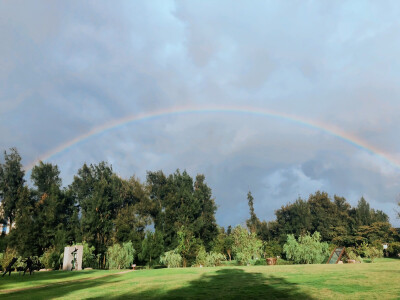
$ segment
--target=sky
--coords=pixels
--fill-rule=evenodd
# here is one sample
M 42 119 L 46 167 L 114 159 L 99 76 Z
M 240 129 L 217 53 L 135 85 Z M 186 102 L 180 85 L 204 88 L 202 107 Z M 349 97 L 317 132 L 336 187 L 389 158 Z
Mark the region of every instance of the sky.
M 400 3 L 396 1 L 66 1 L 0 1 L 0 151 L 16 147 L 21 155 L 29 183 L 30 168 L 40 160 L 59 165 L 64 186 L 68 186 L 83 163 L 109 162 L 115 172 L 125 179 L 134 175 L 145 181 L 147 171 L 163 170 L 168 175 L 177 169 L 186 170 L 192 177 L 203 173 L 217 203 L 217 222 L 223 226 L 242 224 L 249 216 L 246 193 L 252 191 L 257 216 L 263 220 L 274 220 L 274 211 L 300 197 L 304 199 L 318 190 L 345 197 L 354 207 L 362 196 L 375 208 L 389 214 L 392 225 L 400 228 L 400 220 L 396 218 L 400 196 L 400 84 L 400 18 Z

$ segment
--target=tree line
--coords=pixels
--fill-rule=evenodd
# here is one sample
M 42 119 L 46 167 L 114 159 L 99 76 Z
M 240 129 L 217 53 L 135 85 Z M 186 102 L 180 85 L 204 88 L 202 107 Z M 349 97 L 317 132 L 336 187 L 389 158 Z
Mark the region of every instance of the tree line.
M 200 174 L 193 178 L 185 171 L 178 170 L 168 175 L 161 171 L 147 172 L 146 182 L 142 182 L 134 176 L 126 180 L 117 175 L 109 164 L 102 162 L 91 165 L 83 164 L 68 187 L 63 187 L 58 166 L 50 163 L 39 162 L 32 170 L 30 178 L 32 186 L 28 187 L 18 151 L 12 147 L 8 152 L 4 150 L 4 159 L 0 166 L 0 197 L 3 222 L 12 224 L 9 234 L 0 236 L 0 252 L 13 250 L 21 257 L 34 256 L 58 259 L 67 245 L 83 243 L 86 255 L 90 255 L 90 266 L 105 268 L 110 266 L 109 258 L 126 248 L 137 264 L 150 265 L 162 262 L 169 263 L 173 258 L 184 266 L 235 258 L 245 263 L 256 256 L 275 256 L 284 254 L 282 248 L 290 234 L 298 237 L 308 233 L 319 232 L 322 240 L 339 245 L 354 246 L 363 243 L 378 243 L 400 240 L 398 232 L 389 224 L 387 215 L 382 211 L 371 209 L 365 199 L 361 198 L 357 206 L 352 208 L 344 198 L 336 196 L 332 200 L 327 193 L 317 191 L 306 200 L 300 198 L 275 211 L 276 221 L 259 221 L 254 208 L 254 199 L 250 191 L 247 196 L 250 214 L 245 226 L 229 227 L 225 229 L 217 225 L 215 215 L 217 208 L 210 188 L 205 181 L 205 176 Z M 89 266 L 89 257 L 85 256 L 84 261 Z

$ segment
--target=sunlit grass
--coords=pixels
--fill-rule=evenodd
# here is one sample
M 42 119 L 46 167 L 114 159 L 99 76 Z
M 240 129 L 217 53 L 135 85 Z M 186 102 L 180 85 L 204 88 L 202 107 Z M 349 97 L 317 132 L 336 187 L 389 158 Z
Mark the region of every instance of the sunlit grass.
M 386 259 L 380 259 L 375 263 L 332 265 L 304 265 L 229 267 L 144 270 L 118 274 L 118 271 L 57 272 L 37 273 L 33 276 L 20 276 L 16 274 L 8 278 L 0 278 L 0 299 L 13 299 L 74 298 L 78 299 L 89 298 L 136 298 L 140 299 L 159 298 L 181 299 L 192 298 L 241 298 L 278 299 L 282 298 L 313 299 L 400 299 L 400 260 Z

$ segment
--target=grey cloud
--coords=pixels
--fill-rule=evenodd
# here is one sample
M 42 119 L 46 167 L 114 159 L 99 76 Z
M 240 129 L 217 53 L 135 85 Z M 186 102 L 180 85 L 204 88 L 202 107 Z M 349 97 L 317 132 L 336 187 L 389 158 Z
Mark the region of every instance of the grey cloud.
M 216 2 L 158 1 L 19 2 L 2 1 L 0 5 L 0 124 L 0 148 L 18 147 L 26 164 L 54 148 L 107 122 L 143 112 L 149 112 L 175 107 L 194 106 L 235 105 L 274 110 L 336 126 L 394 157 L 400 157 L 400 145 L 397 138 L 400 124 L 398 118 L 400 90 L 398 86 L 399 68 L 397 64 L 399 21 L 397 17 L 400 7 L 396 1 L 372 2 L 325 2 L 229 1 Z M 389 165 L 381 159 L 317 129 L 278 119 L 239 114 L 215 114 L 211 113 L 161 117 L 128 124 L 92 137 L 53 156 L 48 160 L 59 165 L 65 184 L 69 184 L 82 162 L 95 163 L 107 159 L 121 176 L 127 177 L 136 174 L 144 180 L 147 170 L 161 169 L 171 173 L 177 168 L 186 169 L 193 175 L 204 172 L 219 205 L 218 220 L 221 225 L 241 223 L 248 217 L 246 194 L 250 188 L 255 196 L 255 205 L 261 218 L 272 219 L 274 210 L 300 196 L 306 198 L 318 188 L 345 196 L 354 205 L 364 194 L 375 208 L 387 210 L 395 206 L 399 188 L 399 167 Z M 399 223 L 391 212 L 393 225 Z

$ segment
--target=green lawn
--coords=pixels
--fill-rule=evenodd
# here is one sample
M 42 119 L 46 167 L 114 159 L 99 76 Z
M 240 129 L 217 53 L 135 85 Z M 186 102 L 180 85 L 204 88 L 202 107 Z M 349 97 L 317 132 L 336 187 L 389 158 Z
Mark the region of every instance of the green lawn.
M 168 298 L 172 299 L 203 298 L 208 299 L 213 298 L 286 299 L 290 298 L 301 299 L 400 299 L 400 260 L 390 259 L 380 259 L 375 263 L 332 265 L 303 265 L 232 267 L 207 268 L 165 269 L 134 271 L 123 273 L 116 271 L 95 271 L 65 272 L 59 271 L 36 273 L 32 276 L 15 274 L 10 277 L 0 278 L 0 299 L 37 299 L 60 298 L 78 299 L 89 298 L 127 298 L 150 299 Z

